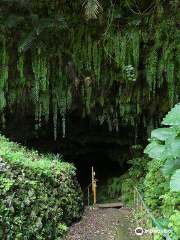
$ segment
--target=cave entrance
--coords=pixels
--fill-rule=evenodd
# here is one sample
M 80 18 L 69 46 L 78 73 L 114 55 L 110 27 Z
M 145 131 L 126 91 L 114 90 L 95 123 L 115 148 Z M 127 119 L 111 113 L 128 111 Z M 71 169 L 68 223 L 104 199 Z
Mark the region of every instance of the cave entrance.
M 57 140 L 54 140 L 53 133 L 53 127 L 51 126 L 45 130 L 41 131 L 37 134 L 34 130 L 34 126 L 25 122 L 28 125 L 23 124 L 24 128 L 20 124 L 16 124 L 11 121 L 3 132 L 4 135 L 8 137 L 13 141 L 19 142 L 28 148 L 37 150 L 41 153 L 51 153 L 55 156 L 58 154 L 63 156 L 63 159 L 68 162 L 74 164 L 77 170 L 77 178 L 83 190 L 91 183 L 91 170 L 93 166 L 96 173 L 97 185 L 97 193 L 99 193 L 102 185 L 106 186 L 108 179 L 121 176 L 128 170 L 129 166 L 127 163 L 130 158 L 129 146 L 131 145 L 129 139 L 132 139 L 133 131 L 129 128 L 121 127 L 118 133 L 114 132 L 110 133 L 107 128 L 97 125 L 86 124 L 79 121 L 72 124 L 69 123 L 67 127 L 66 137 L 62 139 L 62 133 L 59 134 Z
M 56 158 L 56 155 L 62 155 L 64 161 L 74 164 L 77 170 L 77 176 L 80 184 L 83 190 L 91 181 L 91 176 L 92 178 L 91 170 L 93 166 L 96 173 L 96 178 L 98 181 L 98 185 L 104 184 L 108 179 L 113 177 L 117 177 L 121 175 L 128 169 L 128 165 L 126 162 L 121 160 L 124 158 L 124 153 L 127 152 L 127 148 L 122 148 L 114 144 L 96 143 L 79 144 L 69 140 L 70 139 L 62 139 L 54 141 L 53 139 L 37 138 L 39 139 L 34 139 L 26 142 L 26 146 L 31 149 L 32 148 L 42 153 L 52 153 Z M 118 158 L 113 160 L 113 154 L 115 155 L 119 154 L 121 159 L 118 162 Z
M 91 182 L 92 174 L 91 170 L 93 166 L 95 173 L 96 171 L 96 178 L 98 181 L 97 185 L 101 185 L 105 183 L 109 178 L 114 177 L 120 176 L 123 173 L 124 169 L 121 169 L 119 162 L 111 160 L 106 152 L 100 152 L 96 151 L 98 152 L 89 153 L 85 153 L 83 154 L 77 159 L 75 161 L 67 158 L 66 161 L 73 163 L 77 169 L 77 176 L 80 183 L 82 187 L 82 189 L 86 188 L 89 183 Z
M 107 193 L 107 184 L 109 179 L 121 176 L 128 170 L 129 166 L 125 157 L 128 150 L 128 146 L 124 146 L 122 147 L 117 144 L 113 143 L 95 142 L 80 143 L 73 140 L 67 138 L 63 139 L 59 139 L 55 141 L 53 139 L 38 138 L 30 141 L 26 141 L 26 147 L 36 149 L 43 153 L 52 153 L 56 157 L 57 154 L 62 154 L 64 161 L 74 164 L 77 170 L 77 177 L 82 189 L 85 190 L 92 180 L 92 166 L 96 172 L 97 186 L 97 203 L 101 202 L 101 195 Z M 85 194 L 87 195 L 87 191 Z

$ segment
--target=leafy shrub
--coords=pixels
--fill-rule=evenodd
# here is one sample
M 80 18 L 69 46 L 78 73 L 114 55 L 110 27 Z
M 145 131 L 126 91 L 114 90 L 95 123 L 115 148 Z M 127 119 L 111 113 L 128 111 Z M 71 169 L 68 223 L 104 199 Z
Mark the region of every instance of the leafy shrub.
M 179 185 L 180 177 L 180 123 L 180 103 L 179 103 L 170 111 L 164 119 L 162 123 L 162 124 L 166 125 L 170 125 L 172 127 L 166 128 L 161 128 L 153 130 L 151 134 L 150 144 L 147 146 L 144 152 L 148 154 L 150 158 L 156 159 L 159 161 L 165 161 L 162 171 L 164 176 L 170 176 L 171 178 L 170 184 L 170 188 L 175 191 L 180 192 L 180 183 Z
M 101 203 L 114 202 L 118 201 L 120 196 L 121 188 L 124 176 L 123 174 L 121 177 L 113 177 L 108 179 L 107 182 L 106 182 L 98 187 L 97 198 L 98 203 Z
M 147 159 L 144 157 L 140 157 L 140 155 L 128 161 L 129 164 L 131 164 L 131 168 L 128 170 L 128 174 L 126 175 L 126 179 L 122 182 L 121 193 L 121 199 L 127 203 L 127 206 L 131 206 L 133 205 L 134 193 L 134 187 L 138 185 L 140 189 L 140 187 L 142 183 L 142 180 L 146 173 L 147 169 Z
M 172 191 L 167 191 L 165 194 L 160 196 L 160 197 L 162 200 L 161 212 L 162 214 L 165 218 L 169 218 L 174 213 L 174 209 L 179 210 L 180 212 L 180 193 L 179 193 Z
M 109 179 L 108 184 L 108 197 L 112 199 L 117 199 L 121 198 L 122 201 L 126 202 L 127 206 L 131 206 L 133 205 L 134 193 L 134 187 L 138 185 L 140 186 L 142 183 L 143 176 L 145 176 L 147 169 L 147 161 L 146 157 L 142 156 L 142 146 L 140 145 L 133 145 L 132 148 L 134 158 L 128 161 L 128 162 L 131 166 L 127 173 L 126 173 L 120 177 L 113 178 Z
M 122 177 L 117 177 L 109 179 L 108 184 L 108 196 L 113 199 L 117 197 L 118 197 L 121 192 L 122 184 L 123 180 L 125 177 L 125 175 L 120 176 Z
M 180 212 L 176 210 L 174 210 L 174 212 L 170 218 L 169 221 L 169 227 L 172 227 L 174 229 L 173 240 L 178 240 L 180 235 Z
M 169 219 L 168 228 L 174 230 L 171 236 L 173 240 L 176 240 L 180 238 L 180 224 L 179 226 L 180 218 L 180 177 L 180 102 L 169 112 L 163 120 L 162 124 L 171 126 L 156 129 L 152 131 L 149 145 L 146 148 L 144 152 L 148 154 L 150 158 L 153 158 L 148 167 L 148 172 L 145 178 L 144 183 L 144 191 L 146 203 L 149 205 L 150 209 L 155 211 L 157 217 Z M 155 239 L 164 239 L 159 236 Z
M 42 155 L 40 156 L 34 151 L 29 151 L 15 143 L 8 142 L 4 137 L 0 135 L 0 239 L 13 239 L 11 240 L 22 239 L 24 240 L 29 239 L 60 239 L 60 236 L 67 230 L 67 226 L 75 219 L 80 217 L 82 209 L 82 195 L 81 190 L 76 179 L 75 167 L 58 159 L 54 160 L 47 156 Z
M 162 202 L 161 195 L 165 194 L 165 192 L 169 190 L 168 185 L 167 187 L 167 182 L 165 178 L 162 173 L 162 169 L 161 169 L 164 163 L 164 161 L 162 161 L 152 160 L 152 161 L 148 163 L 148 172 L 144 180 L 144 186 L 143 186 L 145 193 L 145 199 L 146 203 L 151 210 L 155 211 L 155 210 L 159 211 L 160 206 L 161 208 Z

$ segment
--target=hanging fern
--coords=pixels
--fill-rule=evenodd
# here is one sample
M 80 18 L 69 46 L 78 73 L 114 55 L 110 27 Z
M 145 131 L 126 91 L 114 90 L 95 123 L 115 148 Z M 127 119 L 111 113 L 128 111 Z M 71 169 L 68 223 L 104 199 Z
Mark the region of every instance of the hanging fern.
M 120 66 L 120 57 L 121 51 L 120 53 L 121 48 L 120 50 L 121 38 L 121 33 L 117 33 L 116 37 L 114 39 L 114 47 L 115 59 L 117 66 L 118 69 Z
M 6 46 L 6 41 L 4 35 L 0 35 L 0 69 L 1 67 L 0 72 L 0 89 L 3 89 L 5 87 L 7 79 L 8 79 L 8 56 Z
M 94 70 L 96 77 L 97 84 L 99 81 L 99 70 L 100 72 L 99 60 L 98 45 L 96 42 L 93 47 L 93 62 Z
M 1 112 L 4 108 L 6 104 L 6 101 L 5 96 L 3 90 L 0 89 L 0 110 Z
M 87 87 L 86 88 L 86 106 L 88 114 L 90 114 L 91 108 L 91 87 L 89 86 Z
M 51 4 L 47 1 L 42 2 L 12 1 L 3 1 L 0 7 L 1 12 L 0 57 L 0 109 L 3 115 L 7 110 L 14 114 L 20 103 L 25 105 L 30 102 L 35 118 L 36 126 L 39 130 L 43 121 L 47 122 L 52 114 L 54 125 L 54 136 L 57 137 L 58 123 L 62 121 L 62 132 L 65 137 L 67 113 L 73 112 L 73 106 L 78 104 L 83 116 L 95 119 L 101 124 L 105 124 L 111 131 L 118 130 L 120 123 L 127 125 L 134 125 L 140 118 L 146 127 L 155 122 L 157 108 L 160 116 L 180 99 L 180 69 L 180 59 L 179 30 L 177 25 L 178 11 L 174 11 L 171 6 L 162 10 L 161 17 L 156 18 L 156 13 L 148 14 L 142 17 L 130 15 L 123 3 L 106 2 L 102 3 L 105 7 L 103 15 L 100 1 L 89 0 L 85 2 L 85 14 L 80 10 L 82 6 L 81 1 L 69 1 L 62 5 L 57 1 Z M 62 14 L 64 12 L 68 21 L 68 29 Z M 13 9 L 18 9 L 19 13 L 15 14 Z M 122 19 L 118 9 L 122 12 Z M 170 20 L 169 16 L 174 16 Z M 124 17 L 129 14 L 128 18 Z
M 126 64 L 125 60 L 126 58 L 126 48 L 127 44 L 126 40 L 126 36 L 123 36 L 121 40 L 121 46 L 119 47 L 121 47 L 120 62 L 121 69 L 125 69 L 124 68 Z
M 54 138 L 56 141 L 57 137 L 57 118 L 58 120 L 57 111 L 57 101 L 54 97 L 53 100 L 53 116 L 54 130 Z
M 158 51 L 154 50 L 149 54 L 147 61 L 146 70 L 146 76 L 148 84 L 149 84 L 150 90 L 152 90 L 154 85 L 153 85 L 156 81 L 157 65 L 158 58 L 157 56 L 157 52 Z
M 87 70 L 90 71 L 91 71 L 91 67 L 92 57 L 92 40 L 90 35 L 88 35 L 87 42 L 87 47 L 88 51 L 87 56 Z
M 20 82 L 23 83 L 24 83 L 24 54 L 22 54 L 19 58 L 18 65 L 17 63 L 17 68 L 19 72 L 20 78 Z

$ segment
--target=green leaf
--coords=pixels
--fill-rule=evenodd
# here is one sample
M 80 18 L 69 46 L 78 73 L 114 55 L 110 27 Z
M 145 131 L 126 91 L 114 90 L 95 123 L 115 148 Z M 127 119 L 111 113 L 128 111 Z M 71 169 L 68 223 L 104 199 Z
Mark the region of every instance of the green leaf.
M 165 145 L 162 145 L 158 143 L 155 141 L 154 141 L 152 142 L 145 148 L 144 153 L 148 154 L 150 156 L 148 157 L 155 158 L 160 160 L 162 159 L 158 157 L 161 156 L 161 155 L 166 149 Z
M 158 143 L 156 141 L 152 141 L 151 143 L 147 145 L 148 146 L 144 149 L 144 153 L 149 154 L 149 153 L 154 147 L 158 146 Z
M 165 150 L 161 153 L 159 154 L 157 159 L 162 160 L 166 160 L 170 158 L 171 156 L 172 158 L 172 156 L 171 152 L 169 148 L 165 148 Z
M 172 141 L 171 146 L 172 150 L 172 154 L 174 158 L 180 157 L 180 137 L 177 137 Z
M 158 128 L 160 129 L 156 129 L 152 131 L 151 136 L 153 138 L 155 138 L 159 140 L 164 141 L 168 139 L 169 137 L 174 136 L 174 137 L 178 135 L 177 134 L 175 130 L 176 129 L 170 128 Z
M 164 176 L 171 174 L 173 174 L 180 166 L 180 161 L 179 159 L 173 160 L 175 159 L 168 159 L 164 165 L 162 171 Z
M 180 192 L 180 169 L 176 171 L 176 172 L 172 177 L 170 183 L 170 187 L 173 191 Z
M 162 122 L 163 125 L 180 125 L 180 103 L 176 104 L 174 108 L 173 107 L 169 113 L 168 111 L 168 113 L 165 117 Z

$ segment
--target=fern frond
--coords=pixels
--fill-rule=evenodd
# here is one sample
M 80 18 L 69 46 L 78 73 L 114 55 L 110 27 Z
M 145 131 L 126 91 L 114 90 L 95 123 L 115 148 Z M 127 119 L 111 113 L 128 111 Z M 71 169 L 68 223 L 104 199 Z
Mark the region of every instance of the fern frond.
M 46 29 L 51 29 L 55 28 L 60 29 L 64 29 L 66 27 L 66 23 L 64 18 L 63 16 L 59 16 L 54 18 L 39 18 L 38 15 L 35 15 L 31 17 L 31 21 L 33 26 L 32 27 L 36 34 L 39 35 Z
M 51 18 L 42 19 L 42 23 L 44 28 L 51 28 L 64 29 L 66 27 L 66 23 L 64 17 L 62 16 L 57 16 L 59 17 Z
M 25 19 L 21 16 L 19 15 L 15 15 L 13 14 L 9 16 L 8 16 L 6 20 L 5 21 L 5 25 L 7 28 L 11 28 L 16 27 L 21 23 L 23 23 L 21 22 Z
M 24 37 L 20 43 L 18 49 L 20 52 L 25 52 L 32 48 L 32 47 L 35 43 L 35 39 L 36 39 L 34 35 L 35 34 L 30 33 Z
M 97 17 L 100 11 L 101 12 L 103 10 L 98 0 L 87 0 L 85 3 L 85 15 L 86 15 L 88 19 L 97 19 Z

